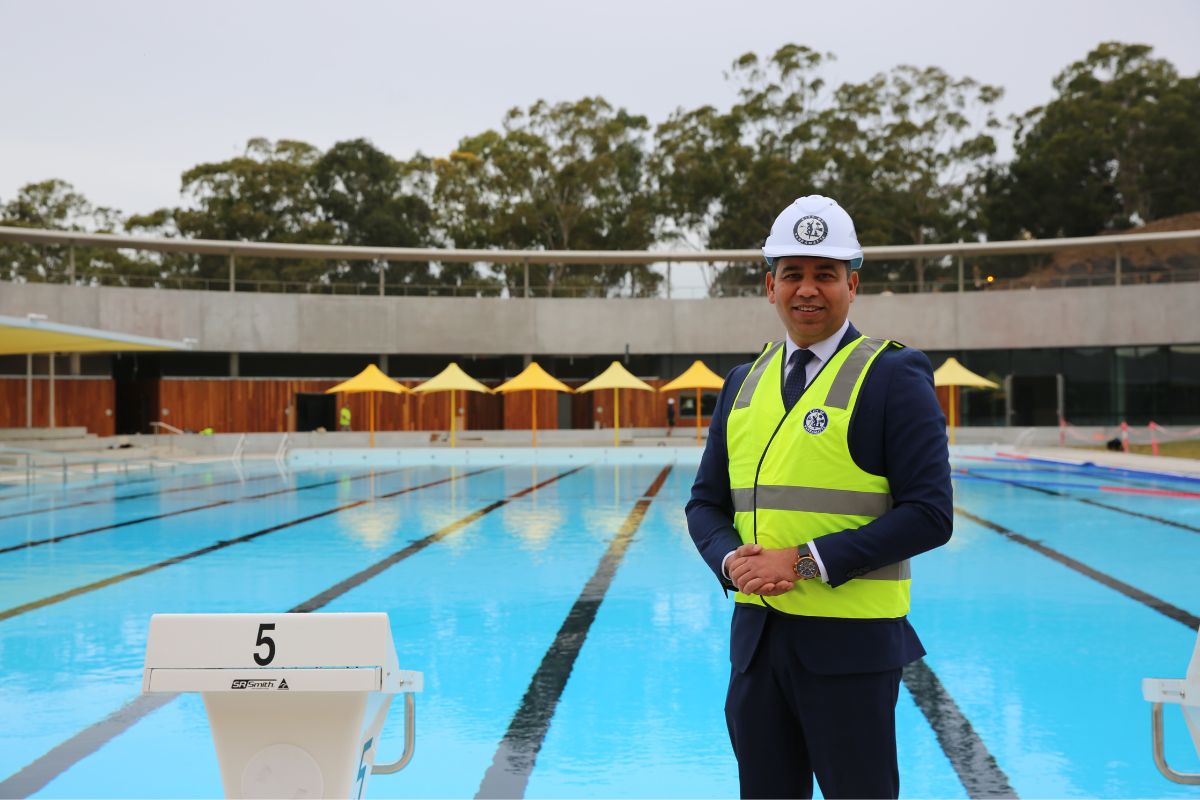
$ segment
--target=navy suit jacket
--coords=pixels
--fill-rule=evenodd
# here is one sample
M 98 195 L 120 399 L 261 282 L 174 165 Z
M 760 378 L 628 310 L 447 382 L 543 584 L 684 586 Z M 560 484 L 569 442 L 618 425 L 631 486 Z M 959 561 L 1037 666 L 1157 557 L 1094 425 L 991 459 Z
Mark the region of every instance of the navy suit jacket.
M 909 348 L 889 348 L 877 357 L 864 383 L 850 424 L 849 453 L 861 470 L 888 478 L 893 499 L 892 510 L 861 528 L 823 535 L 816 546 L 833 588 L 863 573 L 910 558 L 947 542 L 951 535 L 953 508 L 945 420 L 934 391 L 930 361 L 922 352 Z M 786 635 L 800 662 L 810 671 L 825 674 L 876 672 L 897 668 L 923 656 L 925 651 L 906 617 L 893 620 L 854 620 L 786 615 L 769 609 L 738 603 L 732 618 L 730 657 L 734 669 L 744 673 L 757 649 L 769 614 L 772 618 L 771 635 Z M 742 543 L 734 527 L 725 432 L 730 408 L 752 364 L 743 364 L 729 372 L 713 413 L 708 440 L 686 509 L 689 531 L 699 552 L 727 592 L 734 588 L 722 573 L 722 560 Z M 851 324 L 838 346 L 839 350 L 862 335 Z M 919 590 L 919 565 L 913 565 L 914 596 Z

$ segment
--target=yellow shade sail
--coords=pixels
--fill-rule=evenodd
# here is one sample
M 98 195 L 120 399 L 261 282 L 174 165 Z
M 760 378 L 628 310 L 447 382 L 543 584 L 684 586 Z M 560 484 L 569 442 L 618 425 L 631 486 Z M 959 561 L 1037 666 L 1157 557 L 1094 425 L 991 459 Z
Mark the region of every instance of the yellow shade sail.
M 958 413 L 958 387 L 979 388 L 998 388 L 998 384 L 970 371 L 954 358 L 950 356 L 934 373 L 934 385 L 949 387 L 947 427 L 950 445 L 955 443 L 955 431 Z
M 416 393 L 423 393 L 445 391 L 469 391 L 487 393 L 492 393 L 491 389 L 474 379 L 458 366 L 456 362 L 451 362 L 444 370 L 434 377 L 411 389 Z
M 550 375 L 536 362 L 531 362 L 520 374 L 497 387 L 495 391 L 501 393 L 507 393 L 517 391 L 546 390 L 573 393 L 572 389 Z
M 532 442 L 533 446 L 537 447 L 537 390 L 545 390 L 569 393 L 573 393 L 572 389 L 548 374 L 537 362 L 531 362 L 520 374 L 497 387 L 495 391 L 499 393 L 508 393 L 522 391 L 531 391 L 531 420 Z
M 962 386 L 980 388 L 998 388 L 998 384 L 972 372 L 951 356 L 934 373 L 934 380 L 935 386 Z
M 173 341 L 84 327 L 60 324 L 41 319 L 4 316 L 0 316 L 0 355 L 56 353 L 147 351 L 192 350 L 192 341 Z
M 413 391 L 387 376 L 375 364 L 370 364 L 356 376 L 329 389 L 325 393 L 330 394 L 342 392 L 352 393 L 378 391 L 399 394 L 407 394 Z
M 675 379 L 660 387 L 658 391 L 663 392 L 687 389 L 705 389 L 720 390 L 723 386 L 724 380 L 705 365 L 703 361 L 697 359 L 687 370 Z
M 719 390 L 723 388 L 724 380 L 710 369 L 700 360 L 696 360 L 686 371 L 676 378 L 658 389 L 662 392 L 689 390 L 695 389 L 696 429 L 696 441 L 698 445 L 702 442 L 701 422 L 702 416 L 701 394 L 702 390 Z
M 456 447 L 456 432 L 455 418 L 457 414 L 456 401 L 456 392 L 461 391 L 469 391 L 485 393 L 492 393 L 492 390 L 470 376 L 458 366 L 456 362 L 451 362 L 441 373 L 427 381 L 413 388 L 413 392 L 422 394 L 449 391 L 449 438 L 451 447 Z
M 412 390 L 387 376 L 375 364 L 370 364 L 356 376 L 333 387 L 326 390 L 325 394 L 344 393 L 384 392 L 396 394 L 411 394 Z M 370 447 L 374 448 L 375 416 L 376 399 L 372 396 L 369 400 L 369 407 Z
M 653 387 L 638 378 L 631 373 L 618 361 L 613 361 L 609 367 L 597 377 L 577 388 L 575 392 L 586 392 L 605 389 L 627 389 L 649 391 L 654 391 Z
M 655 391 L 652 387 L 629 372 L 623 365 L 614 360 L 606 370 L 598 376 L 577 389 L 577 393 L 609 389 L 613 390 L 614 414 L 614 446 L 619 446 L 620 440 L 620 403 L 619 390 L 624 389 L 647 391 Z

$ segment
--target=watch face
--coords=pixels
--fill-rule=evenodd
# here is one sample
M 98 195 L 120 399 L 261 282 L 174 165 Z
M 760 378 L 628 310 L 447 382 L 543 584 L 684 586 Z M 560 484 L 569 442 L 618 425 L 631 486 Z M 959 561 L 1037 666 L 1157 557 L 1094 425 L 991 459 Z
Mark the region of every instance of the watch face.
M 795 571 L 798 577 L 806 580 L 814 578 L 819 575 L 819 568 L 814 559 L 810 557 L 806 556 L 799 559 L 795 567 Z

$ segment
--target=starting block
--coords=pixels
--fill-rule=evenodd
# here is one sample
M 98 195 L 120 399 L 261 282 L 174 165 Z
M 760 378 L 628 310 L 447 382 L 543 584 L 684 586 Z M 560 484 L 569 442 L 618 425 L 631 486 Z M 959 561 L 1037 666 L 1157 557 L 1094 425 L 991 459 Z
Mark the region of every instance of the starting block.
M 201 692 L 208 716 L 227 798 L 362 797 L 369 774 L 399 771 L 411 759 L 415 744 L 415 705 L 412 694 L 423 690 L 423 673 L 399 670 L 388 617 L 385 613 L 286 614 L 156 614 L 151 617 L 143 674 L 143 693 Z M 405 694 L 405 749 L 399 761 L 375 766 L 381 732 L 394 693 Z
M 1152 733 L 1153 755 L 1156 766 L 1163 775 L 1174 782 L 1200 786 L 1200 773 L 1181 773 L 1173 769 L 1166 763 L 1164 751 L 1163 718 L 1163 704 L 1176 704 L 1181 705 L 1187 727 L 1198 756 L 1200 756 L 1200 631 L 1198 631 L 1197 642 L 1184 680 L 1145 678 L 1142 685 L 1144 699 L 1152 704 Z

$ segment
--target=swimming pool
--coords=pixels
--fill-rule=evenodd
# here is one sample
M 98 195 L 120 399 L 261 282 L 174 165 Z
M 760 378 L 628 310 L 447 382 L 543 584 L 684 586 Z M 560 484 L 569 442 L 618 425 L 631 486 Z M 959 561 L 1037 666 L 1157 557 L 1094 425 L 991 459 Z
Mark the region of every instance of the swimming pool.
M 372 778 L 370 796 L 736 797 L 737 782 L 723 721 L 729 605 L 691 546 L 682 514 L 695 466 L 649 463 L 617 466 L 429 466 L 280 473 L 262 466 L 240 475 L 218 466 L 131 483 L 109 480 L 0 498 L 0 774 L 0 796 L 211 797 L 222 791 L 202 704 L 193 694 L 159 705 L 138 697 L 147 621 L 154 612 L 387 611 L 403 668 L 424 671 L 415 759 L 403 772 Z M 1142 677 L 1183 677 L 1200 610 L 1200 485 L 1134 474 L 982 458 L 956 460 L 956 531 L 948 546 L 915 559 L 913 622 L 931 654 L 907 673 L 898 708 L 902 791 L 905 796 L 1196 797 L 1196 789 L 1167 783 L 1150 761 L 1149 706 L 1140 698 Z M 1178 712 L 1167 719 L 1167 761 L 1184 770 L 1196 761 Z M 384 734 L 380 760 L 398 755 L 402 737 L 395 712 Z

